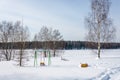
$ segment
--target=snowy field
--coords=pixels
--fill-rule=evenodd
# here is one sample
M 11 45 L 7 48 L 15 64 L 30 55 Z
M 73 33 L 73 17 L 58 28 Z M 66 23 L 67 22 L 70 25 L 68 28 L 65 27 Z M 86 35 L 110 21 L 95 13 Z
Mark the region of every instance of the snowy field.
M 66 60 L 61 60 L 61 57 L 50 58 L 52 62 L 50 66 L 47 65 L 47 57 L 45 62 L 46 66 L 42 67 L 43 66 L 39 66 L 40 60 L 40 58 L 38 58 L 38 64 L 35 68 L 34 65 L 34 59 L 32 58 L 28 61 L 26 66 L 24 67 L 22 67 L 16 66 L 16 62 L 14 61 L 1 61 L 0 64 L 0 80 L 120 80 L 120 49 L 115 49 L 111 50 L 103 50 L 101 53 L 101 59 L 97 59 L 97 54 L 90 50 L 65 50 L 63 54 L 62 52 L 62 58 Z M 89 66 L 86 68 L 81 68 L 80 65 L 82 63 L 88 63 Z M 30 50 L 29 49 L 29 54 L 33 55 L 34 51 Z

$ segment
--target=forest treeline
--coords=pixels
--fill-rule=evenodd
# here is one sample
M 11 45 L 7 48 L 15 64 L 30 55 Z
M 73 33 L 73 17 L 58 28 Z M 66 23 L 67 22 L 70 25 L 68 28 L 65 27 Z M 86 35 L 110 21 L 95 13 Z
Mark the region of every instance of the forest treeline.
M 39 49 L 55 49 L 53 48 L 58 49 L 64 50 L 65 48 L 65 50 L 78 49 L 97 49 L 97 43 L 93 42 L 81 41 L 33 41 L 29 42 L 27 41 L 23 43 L 25 44 L 24 49 L 36 49 L 34 48 Z M 9 49 L 13 48 L 11 49 L 20 49 L 21 47 L 21 42 L 9 42 L 7 43 L 0 43 L 0 49 L 5 49 L 5 48 Z M 101 43 L 101 49 L 116 49 L 120 48 L 120 43 L 110 42 L 112 43 Z

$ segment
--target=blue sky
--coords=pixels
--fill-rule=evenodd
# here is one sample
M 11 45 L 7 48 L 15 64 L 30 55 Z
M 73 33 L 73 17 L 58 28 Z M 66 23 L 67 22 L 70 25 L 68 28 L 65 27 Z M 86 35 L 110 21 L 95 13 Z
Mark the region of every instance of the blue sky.
M 24 20 L 24 25 L 26 25 L 28 26 L 31 33 L 31 38 L 33 37 L 35 33 L 39 32 L 40 28 L 43 26 L 51 27 L 54 29 L 58 29 L 61 33 L 63 36 L 65 40 L 85 40 L 85 36 L 87 31 L 85 28 L 84 22 L 84 18 L 87 16 L 90 11 L 90 0 L 0 0 L 0 21 L 6 20 L 9 21 L 13 21 L 22 20 L 22 16 Z M 120 9 L 119 11 L 120 5 L 120 0 L 111 0 L 112 2 L 112 4 L 110 10 L 110 17 L 112 18 L 117 29 L 117 34 L 119 34 L 120 30 L 120 14 Z M 117 36 L 117 40 L 120 40 L 119 36 Z

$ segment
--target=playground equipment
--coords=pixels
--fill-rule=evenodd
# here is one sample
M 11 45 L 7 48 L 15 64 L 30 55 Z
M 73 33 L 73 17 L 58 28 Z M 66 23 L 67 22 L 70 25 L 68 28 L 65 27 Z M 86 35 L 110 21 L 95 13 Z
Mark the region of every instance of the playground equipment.
M 40 66 L 45 66 L 45 57 L 46 51 L 44 51 L 42 52 L 40 58 L 41 56 L 40 61 Z
M 83 63 L 82 62 L 81 67 L 84 68 L 88 67 L 88 64 L 87 63 Z
M 51 57 L 50 50 L 35 50 L 34 59 L 34 66 L 37 66 L 37 60 L 38 56 L 37 58 L 38 53 L 37 55 L 38 51 L 40 54 L 40 66 L 45 66 L 45 54 L 47 54 L 48 60 L 48 65 L 52 64 L 51 63 Z
M 35 49 L 34 60 L 34 66 L 37 66 L 37 51 Z

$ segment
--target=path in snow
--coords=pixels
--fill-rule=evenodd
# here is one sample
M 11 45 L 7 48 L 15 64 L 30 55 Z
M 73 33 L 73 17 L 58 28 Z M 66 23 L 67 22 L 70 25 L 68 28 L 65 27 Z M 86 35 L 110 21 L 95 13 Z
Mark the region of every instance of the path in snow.
M 117 67 L 115 68 L 108 69 L 104 72 L 103 72 L 99 75 L 91 79 L 92 80 L 120 80 L 120 76 L 116 75 L 118 76 L 114 78 L 116 79 L 111 79 L 111 77 L 112 77 L 116 74 L 120 72 L 120 67 Z

